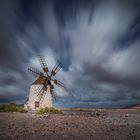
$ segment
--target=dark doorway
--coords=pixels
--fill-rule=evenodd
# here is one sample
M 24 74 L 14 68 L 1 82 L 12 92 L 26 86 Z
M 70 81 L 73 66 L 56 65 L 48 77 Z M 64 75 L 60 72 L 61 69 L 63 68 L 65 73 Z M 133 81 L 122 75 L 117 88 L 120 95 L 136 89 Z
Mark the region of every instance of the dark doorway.
M 37 101 L 35 101 L 35 109 L 39 107 L 39 102 Z

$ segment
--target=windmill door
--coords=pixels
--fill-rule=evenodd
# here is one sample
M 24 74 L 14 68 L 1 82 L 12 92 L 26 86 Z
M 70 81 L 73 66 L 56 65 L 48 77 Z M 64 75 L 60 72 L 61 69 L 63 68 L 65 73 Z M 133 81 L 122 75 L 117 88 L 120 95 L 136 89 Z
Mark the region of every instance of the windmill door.
M 37 101 L 35 101 L 35 109 L 39 107 L 39 102 Z

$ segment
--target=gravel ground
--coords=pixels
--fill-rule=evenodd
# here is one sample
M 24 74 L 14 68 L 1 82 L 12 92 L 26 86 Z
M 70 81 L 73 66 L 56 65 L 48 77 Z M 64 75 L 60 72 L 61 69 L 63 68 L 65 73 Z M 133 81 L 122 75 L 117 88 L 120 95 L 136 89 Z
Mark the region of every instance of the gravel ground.
M 0 113 L 0 140 L 65 140 L 120 140 L 140 140 L 140 113 L 138 112 L 132 112 L 126 111 L 128 112 L 122 111 L 124 112 L 118 111 L 104 111 L 106 110 L 98 112 L 92 111 L 65 111 L 64 114 L 46 114 L 41 116 L 33 113 Z

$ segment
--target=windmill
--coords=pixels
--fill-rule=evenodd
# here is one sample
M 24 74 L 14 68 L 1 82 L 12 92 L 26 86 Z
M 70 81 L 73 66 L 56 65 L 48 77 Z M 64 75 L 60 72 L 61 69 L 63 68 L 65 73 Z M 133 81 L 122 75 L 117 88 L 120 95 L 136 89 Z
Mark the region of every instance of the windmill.
M 41 66 L 43 70 L 43 72 L 41 72 L 38 70 L 32 67 L 28 67 L 28 71 L 37 78 L 33 83 L 31 86 L 28 100 L 25 104 L 24 107 L 29 110 L 34 110 L 39 107 L 52 107 L 53 105 L 53 100 L 56 100 L 56 93 L 54 87 L 54 85 L 56 85 L 64 89 L 65 87 L 63 83 L 56 79 L 55 78 L 55 77 L 58 72 L 62 67 L 61 63 L 57 62 L 51 71 L 50 72 L 46 62 L 45 57 L 41 55 L 39 55 L 38 58 Z

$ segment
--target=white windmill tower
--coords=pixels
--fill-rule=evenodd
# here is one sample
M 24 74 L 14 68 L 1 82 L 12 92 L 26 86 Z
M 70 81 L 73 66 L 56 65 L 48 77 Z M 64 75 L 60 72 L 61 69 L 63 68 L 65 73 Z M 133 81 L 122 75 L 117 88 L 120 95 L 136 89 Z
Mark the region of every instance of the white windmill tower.
M 54 84 L 60 87 L 64 88 L 64 84 L 59 81 L 55 79 L 54 78 L 54 77 L 59 70 L 61 69 L 61 64 L 57 62 L 53 69 L 49 72 L 49 70 L 46 62 L 44 56 L 39 55 L 39 61 L 42 67 L 43 71 L 44 72 L 41 72 L 34 68 L 30 67 L 28 69 L 33 75 L 37 77 L 37 78 L 33 83 L 30 88 L 30 90 L 29 97 L 27 101 L 24 105 L 25 108 L 29 110 L 35 110 L 36 108 L 43 107 L 52 107 L 53 105 L 53 100 L 56 99 L 56 93 L 54 89 Z

